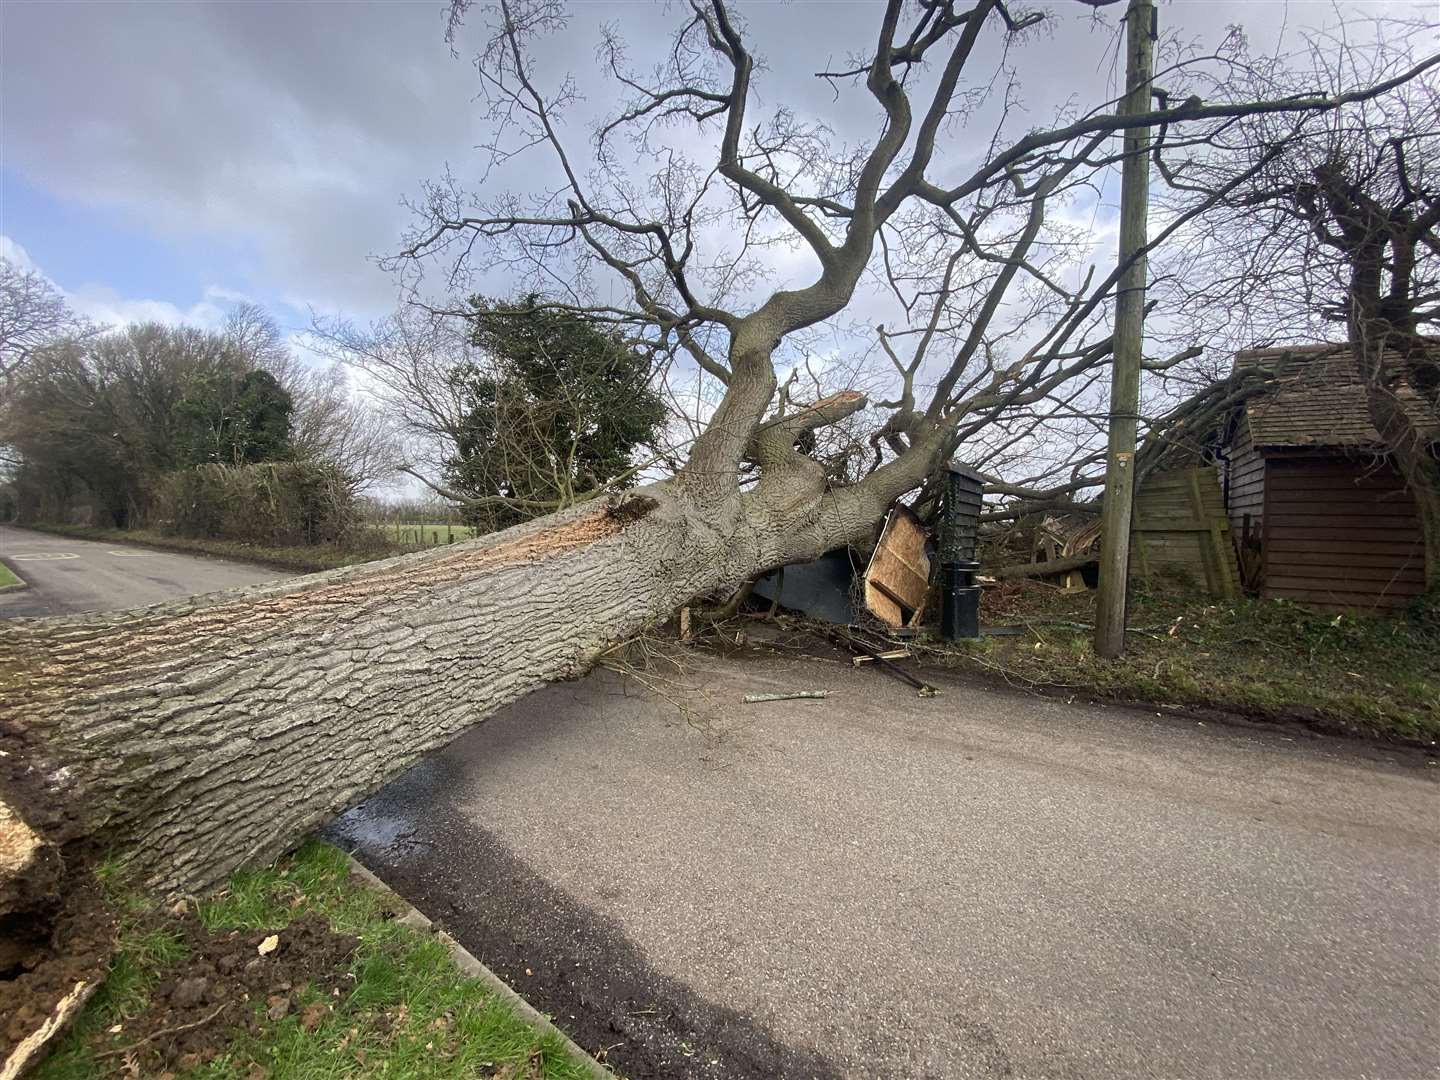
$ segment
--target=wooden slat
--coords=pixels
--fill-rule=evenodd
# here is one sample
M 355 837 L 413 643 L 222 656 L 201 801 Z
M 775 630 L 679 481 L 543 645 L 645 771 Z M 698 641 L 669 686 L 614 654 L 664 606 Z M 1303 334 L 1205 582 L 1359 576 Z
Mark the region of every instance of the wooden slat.
M 1277 462 L 1271 462 L 1267 470 L 1267 478 L 1270 483 L 1280 488 L 1298 490 L 1391 490 L 1403 487 L 1403 482 L 1397 474 L 1385 472 L 1365 474 L 1356 471 L 1355 467 L 1330 469 L 1316 466 L 1299 469 L 1284 466 Z
M 1381 500 L 1370 500 L 1338 501 L 1325 503 L 1276 497 L 1273 492 L 1267 509 L 1269 513 L 1284 516 L 1320 515 L 1341 518 L 1371 515 L 1402 517 L 1414 517 L 1415 511 L 1414 501 L 1407 498 L 1392 497 Z
M 1289 576 L 1294 577 L 1315 578 L 1337 582 L 1369 583 L 1390 581 L 1423 582 L 1424 577 L 1423 566 L 1370 566 L 1279 562 L 1271 564 L 1270 572 L 1276 579 Z
M 1392 584 L 1370 580 L 1357 580 L 1289 574 L 1267 575 L 1266 588 L 1277 589 L 1283 588 L 1319 590 L 1340 594 L 1391 594 L 1413 596 L 1423 592 L 1423 581 L 1397 581 Z
M 1286 537 L 1272 538 L 1267 548 L 1277 553 L 1296 552 L 1325 552 L 1337 555 L 1358 554 L 1370 554 L 1392 558 L 1402 558 L 1411 554 L 1423 558 L 1423 545 L 1417 540 L 1383 541 L 1368 541 L 1351 538 L 1349 534 L 1339 534 L 1320 541 L 1293 539 Z
M 1418 523 L 1413 515 L 1388 515 L 1374 514 L 1360 519 L 1353 524 L 1342 518 L 1321 513 L 1312 514 L 1272 513 L 1266 514 L 1273 528 L 1309 528 L 1321 526 L 1348 531 L 1353 528 L 1363 527 L 1373 530 L 1393 531 L 1398 533 L 1419 534 Z
M 1362 548 L 1352 552 L 1337 551 L 1327 546 L 1274 551 L 1274 564 L 1290 566 L 1385 567 L 1395 570 L 1411 565 L 1423 568 L 1423 549 L 1417 546 L 1394 552 L 1376 552 Z

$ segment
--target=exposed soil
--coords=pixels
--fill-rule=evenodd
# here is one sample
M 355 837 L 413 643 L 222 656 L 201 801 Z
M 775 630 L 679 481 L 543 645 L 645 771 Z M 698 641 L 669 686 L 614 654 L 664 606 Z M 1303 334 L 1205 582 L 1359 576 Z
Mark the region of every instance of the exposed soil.
M 12 941 L 20 942 L 24 955 L 18 970 L 13 969 L 0 979 L 0 1061 L 7 1059 L 16 1046 L 50 1016 L 58 1002 L 80 983 L 102 980 L 114 949 L 115 919 L 87 875 L 76 875 L 53 923 L 44 924 L 50 935 L 40 940 L 12 926 Z M 38 924 L 23 929 L 38 929 Z
M 42 742 L 20 719 L 11 717 L 0 721 L 0 797 L 44 843 L 25 872 L 5 880 L 0 891 L 0 1041 L 0 1061 L 7 1059 L 17 1044 L 48 1018 L 58 1003 L 81 983 L 97 983 L 104 975 L 114 947 L 115 920 L 92 875 L 94 852 L 75 804 L 47 786 L 43 773 L 31 763 L 44 760 Z
M 233 931 L 210 934 L 192 914 L 155 919 L 155 928 L 178 934 L 189 951 L 185 959 L 170 970 L 150 995 L 150 1006 L 116 1031 L 101 1031 L 94 1040 L 97 1060 L 119 1074 L 162 1075 L 206 1063 L 225 1050 L 238 1030 L 255 1031 L 296 1011 L 303 1025 L 313 1027 L 327 1011 L 325 1006 L 299 1004 L 296 994 L 307 983 L 327 998 L 337 1000 L 351 988 L 348 959 L 359 944 L 357 937 L 335 933 L 321 917 L 306 915 L 279 931 Z M 278 939 L 270 949 L 266 945 L 272 935 Z

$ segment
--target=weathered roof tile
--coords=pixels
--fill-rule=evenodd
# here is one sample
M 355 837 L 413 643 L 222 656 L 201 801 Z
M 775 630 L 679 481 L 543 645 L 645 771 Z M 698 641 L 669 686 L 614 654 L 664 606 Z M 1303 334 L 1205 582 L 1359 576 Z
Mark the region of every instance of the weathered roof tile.
M 1370 420 L 1364 388 L 1347 346 L 1342 345 L 1313 346 L 1248 350 L 1236 354 L 1235 367 L 1257 366 L 1275 372 L 1281 382 L 1278 389 L 1248 401 L 1246 412 L 1254 444 L 1263 447 L 1365 447 L 1382 443 Z M 1433 438 L 1440 439 L 1440 410 L 1402 383 L 1395 392 L 1409 416 Z

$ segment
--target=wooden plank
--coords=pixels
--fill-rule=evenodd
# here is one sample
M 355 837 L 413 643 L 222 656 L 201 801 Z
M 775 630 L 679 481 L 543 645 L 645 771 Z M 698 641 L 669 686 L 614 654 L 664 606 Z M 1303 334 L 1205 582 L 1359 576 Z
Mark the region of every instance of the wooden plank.
M 1332 544 L 1347 543 L 1358 543 L 1367 545 L 1394 544 L 1414 547 L 1422 542 L 1419 533 L 1398 534 L 1393 530 L 1373 530 L 1355 529 L 1338 532 L 1332 529 L 1307 529 L 1292 526 L 1269 533 L 1273 540 L 1283 546 L 1276 550 L 1285 550 L 1284 544 L 1302 544 L 1310 548 L 1325 548 Z
M 1298 469 L 1288 468 L 1277 462 L 1271 462 L 1266 474 L 1269 482 L 1281 489 L 1296 490 L 1392 490 L 1404 487 L 1403 481 L 1398 474 L 1385 472 L 1375 473 L 1366 473 L 1353 468 L 1332 470 L 1313 467 Z
M 1363 566 L 1340 566 L 1277 562 L 1272 564 L 1271 572 L 1276 579 L 1294 577 L 1331 581 L 1337 583 L 1368 583 L 1390 581 L 1424 583 L 1423 567 Z
M 1319 502 L 1273 497 L 1267 512 L 1284 516 L 1294 516 L 1319 515 L 1340 518 L 1348 518 L 1378 515 L 1390 517 L 1415 518 L 1415 504 L 1409 499 L 1390 498 L 1372 501 L 1361 499 L 1350 501 Z
M 866 608 L 880 620 L 893 627 L 901 627 L 905 625 L 903 610 L 900 605 L 881 591 L 871 582 L 864 583 L 864 599 Z

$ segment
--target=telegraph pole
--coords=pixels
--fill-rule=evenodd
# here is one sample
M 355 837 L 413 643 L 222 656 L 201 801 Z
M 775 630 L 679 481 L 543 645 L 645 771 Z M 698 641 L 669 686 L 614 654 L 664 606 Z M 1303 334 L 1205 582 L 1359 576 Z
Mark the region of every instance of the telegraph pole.
M 1103 498 L 1099 588 L 1097 599 L 1095 646 L 1097 654 L 1113 659 L 1124 651 L 1127 583 L 1131 534 L 1140 378 L 1144 329 L 1146 260 L 1142 252 L 1147 240 L 1150 127 L 1146 126 L 1125 130 L 1118 257 L 1122 265 L 1131 260 L 1119 281 L 1116 305 L 1105 490 Z M 1150 111 L 1156 17 L 1154 0 L 1129 0 L 1127 14 L 1127 91 L 1118 109 L 1121 116 L 1141 114 Z

